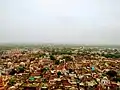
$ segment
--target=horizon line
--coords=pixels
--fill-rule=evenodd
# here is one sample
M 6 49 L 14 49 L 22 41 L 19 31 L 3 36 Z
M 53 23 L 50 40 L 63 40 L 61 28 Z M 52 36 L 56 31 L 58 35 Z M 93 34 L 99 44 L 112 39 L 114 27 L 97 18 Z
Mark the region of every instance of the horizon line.
M 77 43 L 51 43 L 43 42 L 39 43 L 27 42 L 28 43 L 20 42 L 12 42 L 8 43 L 10 42 L 6 42 L 4 43 L 0 43 L 0 45 L 19 45 L 17 44 L 24 45 L 49 45 L 47 44 L 52 45 L 71 45 L 84 46 L 120 46 L 120 44 L 85 44 L 79 43 L 81 44 Z

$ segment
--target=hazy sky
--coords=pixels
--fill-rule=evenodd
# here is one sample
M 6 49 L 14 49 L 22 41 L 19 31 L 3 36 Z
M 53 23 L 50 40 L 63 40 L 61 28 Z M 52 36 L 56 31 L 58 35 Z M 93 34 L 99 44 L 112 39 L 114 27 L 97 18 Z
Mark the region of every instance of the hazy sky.
M 120 44 L 120 0 L 0 0 L 0 43 L 7 43 L 5 42 L 12 43 L 63 43 L 84 44 Z

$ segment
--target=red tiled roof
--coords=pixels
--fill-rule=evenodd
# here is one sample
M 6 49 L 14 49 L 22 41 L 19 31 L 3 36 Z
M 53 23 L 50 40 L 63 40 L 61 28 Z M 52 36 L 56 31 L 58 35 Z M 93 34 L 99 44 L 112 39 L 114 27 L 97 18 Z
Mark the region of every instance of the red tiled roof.
M 69 80 L 62 80 L 62 84 L 65 86 L 71 86 L 71 84 L 67 81 Z
M 39 73 L 32 73 L 31 76 L 39 76 L 41 74 Z
M 61 70 L 66 69 L 66 65 L 58 65 L 60 66 L 56 66 L 55 69 L 57 70 Z
M 49 80 L 54 80 L 55 77 L 50 77 Z

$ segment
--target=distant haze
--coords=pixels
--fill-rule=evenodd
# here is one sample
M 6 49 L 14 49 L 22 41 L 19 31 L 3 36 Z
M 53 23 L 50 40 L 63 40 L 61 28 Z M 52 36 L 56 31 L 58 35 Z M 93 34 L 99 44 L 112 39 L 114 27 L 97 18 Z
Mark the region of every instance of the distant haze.
M 120 0 L 0 0 L 0 43 L 51 43 L 80 44 L 114 44 L 120 45 Z

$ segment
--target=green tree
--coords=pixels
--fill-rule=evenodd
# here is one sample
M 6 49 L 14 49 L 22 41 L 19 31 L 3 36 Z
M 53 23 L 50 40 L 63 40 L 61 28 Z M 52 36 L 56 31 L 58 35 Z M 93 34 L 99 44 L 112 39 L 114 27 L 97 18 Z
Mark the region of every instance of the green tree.
M 56 60 L 56 58 L 52 55 L 50 55 L 50 59 L 52 60 Z
M 70 56 L 63 56 L 62 60 L 63 59 L 65 59 L 65 61 L 72 61 L 74 59 Z
M 61 72 L 57 72 L 58 78 L 62 75 Z
M 45 72 L 49 69 L 47 68 L 42 68 L 41 71 L 43 73 L 47 73 Z
M 117 76 L 117 72 L 113 70 L 111 70 L 106 73 L 109 77 L 113 77 Z
M 11 78 L 8 83 L 9 85 L 13 86 L 16 82 L 15 83 L 15 78 Z
M 18 67 L 18 72 L 21 73 L 23 73 L 25 71 L 25 67 L 21 66 Z
M 58 61 L 57 59 L 55 62 L 56 65 L 59 65 L 60 63 L 59 59 Z

